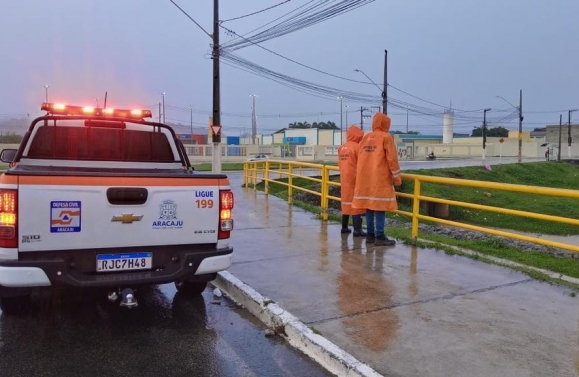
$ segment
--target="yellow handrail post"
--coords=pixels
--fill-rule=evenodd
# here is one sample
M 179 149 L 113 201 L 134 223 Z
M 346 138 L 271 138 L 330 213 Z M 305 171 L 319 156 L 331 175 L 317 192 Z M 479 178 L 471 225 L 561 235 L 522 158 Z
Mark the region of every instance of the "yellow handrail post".
M 413 201 L 412 224 L 412 231 L 411 229 L 412 236 L 415 240 L 418 236 L 418 230 L 419 220 L 418 218 L 420 206 L 420 201 L 418 198 L 421 193 L 421 182 L 417 177 L 414 181 L 414 194 Z
M 326 165 L 322 165 L 322 183 L 321 202 L 322 220 L 327 221 L 328 219 L 328 186 L 329 188 L 328 182 L 329 172 Z
M 248 175 L 247 177 L 248 171 L 248 166 L 246 161 L 243 166 L 243 174 L 244 184 L 244 188 L 247 188 L 248 186 Z
M 279 163 L 278 178 L 279 179 L 283 178 L 282 177 L 282 172 L 283 164 L 281 163 Z
M 257 163 L 254 162 L 253 165 L 253 180 L 254 190 L 256 190 L 257 181 L 258 179 L 258 174 Z
M 269 165 L 269 161 L 265 161 L 264 174 L 263 172 L 264 187 L 264 191 L 265 195 L 268 195 L 269 191 L 269 170 L 270 166 Z
M 288 166 L 288 204 L 292 204 L 293 202 L 293 171 L 292 167 L 293 167 L 291 163 L 289 163 Z

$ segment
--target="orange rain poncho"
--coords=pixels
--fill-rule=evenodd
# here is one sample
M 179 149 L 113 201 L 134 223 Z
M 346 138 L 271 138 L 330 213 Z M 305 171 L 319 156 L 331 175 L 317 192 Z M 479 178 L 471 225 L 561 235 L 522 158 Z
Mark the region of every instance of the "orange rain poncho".
M 356 181 L 357 158 L 358 150 L 358 143 L 362 140 L 364 133 L 361 129 L 356 126 L 350 126 L 347 131 L 347 141 L 338 148 L 340 173 L 341 191 L 341 210 L 343 215 L 360 215 L 365 213 L 365 209 L 354 209 L 351 207 Z
M 356 184 L 352 208 L 367 209 L 378 211 L 393 211 L 398 209 L 395 192 L 393 185 L 401 185 L 402 181 L 400 168 L 397 155 L 397 149 L 393 137 L 389 132 L 391 121 L 389 117 L 382 113 L 376 113 L 373 118 L 372 125 L 372 132 L 366 135 L 359 145 Z

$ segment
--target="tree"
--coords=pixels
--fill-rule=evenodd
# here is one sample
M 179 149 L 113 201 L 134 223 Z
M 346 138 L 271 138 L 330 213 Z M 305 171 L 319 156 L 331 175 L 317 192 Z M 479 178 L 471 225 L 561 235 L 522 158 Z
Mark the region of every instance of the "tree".
M 310 123 L 306 121 L 307 122 L 293 122 L 288 124 L 288 128 L 297 129 L 317 128 L 318 129 L 330 129 L 337 130 L 339 129 L 334 122 L 330 121 L 326 122 L 313 122 L 311 125 Z
M 487 127 L 486 134 L 487 137 L 508 137 L 509 130 L 501 126 L 498 127 L 490 128 Z M 480 127 L 475 127 L 472 132 L 471 137 L 482 137 L 482 126 L 478 126 Z

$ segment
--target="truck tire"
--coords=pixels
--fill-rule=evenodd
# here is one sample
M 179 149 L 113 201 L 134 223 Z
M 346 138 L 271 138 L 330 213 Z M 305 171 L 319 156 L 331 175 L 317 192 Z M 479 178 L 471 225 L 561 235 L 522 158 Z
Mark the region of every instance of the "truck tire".
M 4 297 L 0 298 L 0 309 L 4 315 L 20 315 L 28 313 L 30 310 L 30 295 L 24 296 L 16 296 Z
M 187 296 L 198 296 L 206 289 L 207 283 L 206 281 L 193 281 L 181 280 L 175 282 L 176 290 Z

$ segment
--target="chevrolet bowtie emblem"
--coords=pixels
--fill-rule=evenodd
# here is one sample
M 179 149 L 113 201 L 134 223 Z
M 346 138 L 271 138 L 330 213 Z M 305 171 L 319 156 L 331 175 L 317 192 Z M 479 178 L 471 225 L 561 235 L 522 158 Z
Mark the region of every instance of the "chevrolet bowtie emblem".
M 137 216 L 132 215 L 134 214 L 123 214 L 120 216 L 113 216 L 111 220 L 113 222 L 120 222 L 124 224 L 130 224 L 136 221 L 140 221 L 142 219 L 143 215 Z

